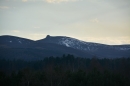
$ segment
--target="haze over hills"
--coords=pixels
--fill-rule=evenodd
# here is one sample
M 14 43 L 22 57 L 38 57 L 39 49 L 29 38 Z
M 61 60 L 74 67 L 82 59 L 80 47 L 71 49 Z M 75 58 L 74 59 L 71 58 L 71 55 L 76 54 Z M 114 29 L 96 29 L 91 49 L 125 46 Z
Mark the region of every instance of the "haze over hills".
M 40 40 L 34 41 L 29 39 L 18 37 L 6 35 L 2 36 L 0 36 L 0 58 L 3 59 L 15 59 L 32 60 L 39 60 L 45 58 L 43 57 L 57 56 L 61 56 L 64 54 L 71 54 L 78 57 L 89 58 L 95 57 L 100 58 L 113 58 L 130 57 L 130 45 L 110 45 L 95 43 L 82 41 L 74 38 L 63 36 L 53 36 L 47 35 L 46 38 Z

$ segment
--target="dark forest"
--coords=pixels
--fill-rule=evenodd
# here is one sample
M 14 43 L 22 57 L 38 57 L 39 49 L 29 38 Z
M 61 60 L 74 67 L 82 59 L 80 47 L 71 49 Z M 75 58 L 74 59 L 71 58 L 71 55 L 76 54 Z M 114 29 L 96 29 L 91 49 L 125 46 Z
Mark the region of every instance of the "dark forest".
M 50 56 L 52 57 L 46 57 L 44 60 L 34 61 L 15 60 L 0 60 L 0 86 L 130 86 L 130 58 L 126 58 L 106 59 L 98 59 L 95 57 L 94 57 L 91 59 L 86 58 L 76 57 L 72 55 L 68 54 L 69 55 L 64 55 L 60 57 L 56 57 Z

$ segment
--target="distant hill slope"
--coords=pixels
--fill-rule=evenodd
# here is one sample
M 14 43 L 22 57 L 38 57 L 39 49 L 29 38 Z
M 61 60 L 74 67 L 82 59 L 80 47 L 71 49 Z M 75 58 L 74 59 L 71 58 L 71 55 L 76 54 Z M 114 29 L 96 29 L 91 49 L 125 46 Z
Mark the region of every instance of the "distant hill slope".
M 32 40 L 19 37 L 12 36 L 6 35 L 2 36 L 0 36 L 0 47 L 6 47 L 11 48 L 15 48 L 22 47 L 20 48 L 27 47 L 27 45 L 29 45 L 33 43 L 35 41 Z
M 56 56 L 60 56 L 64 54 L 72 54 L 79 57 L 90 58 L 91 58 L 95 56 L 98 58 L 117 58 L 126 57 L 130 57 L 130 45 L 108 45 L 96 43 L 82 41 L 74 38 L 62 36 L 51 36 L 47 35 L 47 37 L 43 39 L 35 41 L 29 39 L 18 37 L 6 35 L 4 36 L 0 36 L 0 58 L 3 59 L 3 58 L 8 59 L 15 59 L 32 60 L 37 60 L 45 58 L 43 57 Z

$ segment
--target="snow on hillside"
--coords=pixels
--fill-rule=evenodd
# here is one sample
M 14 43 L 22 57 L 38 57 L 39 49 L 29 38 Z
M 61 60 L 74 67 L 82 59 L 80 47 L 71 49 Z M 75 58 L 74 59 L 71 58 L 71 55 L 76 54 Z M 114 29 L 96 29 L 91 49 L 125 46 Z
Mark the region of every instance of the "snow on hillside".
M 117 46 L 119 47 L 114 46 L 114 47 L 110 45 L 100 44 L 96 43 L 86 42 L 73 38 L 67 37 L 61 37 L 60 39 L 59 37 L 58 44 L 63 45 L 67 47 L 70 47 L 76 49 L 88 51 L 95 51 L 99 49 L 100 47 L 100 49 L 103 48 L 113 49 L 120 50 L 125 50 L 123 51 L 127 50 L 130 50 L 130 46 L 128 47 L 129 46 L 125 47 L 119 46 L 121 47 Z

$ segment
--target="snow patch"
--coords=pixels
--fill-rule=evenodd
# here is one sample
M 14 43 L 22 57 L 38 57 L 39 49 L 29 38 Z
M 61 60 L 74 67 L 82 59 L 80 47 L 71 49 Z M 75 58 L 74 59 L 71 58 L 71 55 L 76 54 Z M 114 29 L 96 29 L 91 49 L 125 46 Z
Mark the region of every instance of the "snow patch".
M 88 49 L 89 50 L 90 50 L 89 46 Z
M 63 43 L 68 47 L 70 47 L 67 43 Z
M 18 42 L 22 44 L 22 42 L 20 41 Z
M 130 50 L 130 48 L 120 48 L 120 50 Z

